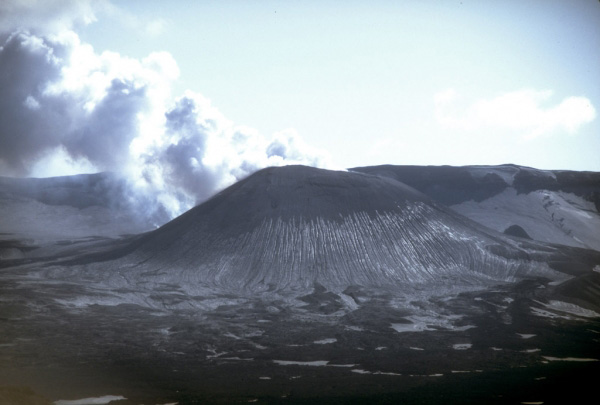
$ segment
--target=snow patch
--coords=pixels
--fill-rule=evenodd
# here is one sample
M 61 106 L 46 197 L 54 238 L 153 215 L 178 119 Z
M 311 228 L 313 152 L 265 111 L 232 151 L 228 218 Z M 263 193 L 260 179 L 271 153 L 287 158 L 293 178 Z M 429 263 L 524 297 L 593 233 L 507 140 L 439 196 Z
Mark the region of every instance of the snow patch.
M 296 361 L 276 360 L 272 360 L 276 364 L 285 366 L 294 365 L 302 366 L 321 367 L 327 366 L 330 367 L 354 367 L 356 364 L 329 364 L 329 361 L 324 360 L 310 361 Z
M 435 331 L 441 329 L 445 329 L 451 331 L 463 331 L 477 327 L 473 325 L 455 326 L 452 322 L 463 318 L 460 315 L 444 316 L 415 315 L 404 318 L 410 322 L 408 323 L 393 323 L 389 326 L 399 333 L 412 332 Z
M 390 327 L 396 331 L 400 333 L 407 332 L 414 332 L 431 331 L 436 330 L 427 327 L 426 323 L 392 323 Z
M 54 405 L 102 405 L 107 404 L 113 401 L 126 400 L 126 398 L 122 396 L 107 395 L 100 397 L 94 397 L 72 400 L 58 400 L 54 402 Z
M 359 374 L 365 374 L 378 375 L 397 376 L 401 376 L 402 374 L 390 372 L 385 372 L 379 371 L 371 372 L 367 370 L 361 369 L 353 369 L 350 371 Z
M 219 358 L 221 359 L 219 360 L 223 360 L 240 361 L 252 361 L 255 359 L 253 358 L 241 358 L 236 356 L 236 357 Z M 183 352 L 182 354 L 184 354 Z
M 574 320 L 574 318 L 570 316 L 566 315 L 559 315 L 549 311 L 544 310 L 539 308 L 531 307 L 531 310 L 534 316 L 546 317 L 552 319 L 557 319 Z
M 331 344 L 337 342 L 337 339 L 335 338 L 328 338 L 324 339 L 312 342 L 315 344 L 319 344 L 322 345 L 327 344 Z
M 592 362 L 599 361 L 598 359 L 590 358 L 580 358 L 570 357 L 560 358 L 548 356 L 543 356 L 543 358 L 549 361 L 560 361 L 581 362 Z
M 409 375 L 409 377 L 441 377 L 444 375 L 440 373 L 436 374 L 424 375 Z
M 555 300 L 553 300 L 546 304 L 539 301 L 534 301 L 550 310 L 557 311 L 567 313 L 575 316 L 587 318 L 596 318 L 600 316 L 597 312 L 583 308 L 574 304 L 569 303 Z
M 600 227 L 600 218 L 593 203 L 574 194 L 557 191 L 540 190 L 526 194 L 518 194 L 514 188 L 510 187 L 500 193 L 482 202 L 468 201 L 451 206 L 453 210 L 473 220 L 498 231 L 502 232 L 511 225 L 518 225 L 525 230 L 530 237 L 540 241 L 594 249 L 600 250 L 600 235 L 597 231 Z

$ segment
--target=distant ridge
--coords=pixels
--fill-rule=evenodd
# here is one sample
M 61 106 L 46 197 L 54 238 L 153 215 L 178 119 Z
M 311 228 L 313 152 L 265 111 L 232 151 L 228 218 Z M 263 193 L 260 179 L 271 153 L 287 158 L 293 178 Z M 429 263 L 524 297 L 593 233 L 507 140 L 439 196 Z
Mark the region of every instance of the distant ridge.
M 471 219 L 500 232 L 513 226 L 518 226 L 530 237 L 539 241 L 600 250 L 600 173 L 559 170 L 542 170 L 514 165 L 453 167 L 449 166 L 404 166 L 383 165 L 349 169 L 353 171 L 392 178 L 412 186 L 435 200 L 448 206 Z
M 600 212 L 600 172 L 556 170 L 543 170 L 511 164 L 495 166 L 433 166 L 387 165 L 356 167 L 348 170 L 352 171 L 389 177 L 405 183 L 429 196 L 435 200 L 447 205 L 457 204 L 470 200 L 481 201 L 491 197 L 501 192 L 508 187 L 513 187 L 520 193 L 528 193 L 538 190 L 566 191 L 585 198 L 595 204 Z
M 0 232 L 43 242 L 94 236 L 119 237 L 120 235 L 139 233 L 155 228 L 154 223 L 163 224 L 169 219 L 167 212 L 153 208 L 159 205 L 144 200 L 133 192 L 123 177 L 111 172 L 42 178 L 22 178 L 0 177 Z M 153 209 L 140 210 L 139 206 L 147 202 Z

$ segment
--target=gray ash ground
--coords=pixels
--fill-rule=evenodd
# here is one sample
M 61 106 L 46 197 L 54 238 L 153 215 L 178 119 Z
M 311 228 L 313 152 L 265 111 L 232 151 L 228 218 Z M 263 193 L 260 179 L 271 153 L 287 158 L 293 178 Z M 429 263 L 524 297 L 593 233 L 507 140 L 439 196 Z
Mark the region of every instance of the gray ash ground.
M 215 294 L 210 297 L 197 297 L 193 308 L 184 308 L 189 299 L 182 296 L 175 287 L 155 294 L 153 305 L 96 303 L 103 297 L 130 296 L 133 291 L 102 291 L 79 282 L 59 281 L 52 283 L 36 277 L 36 273 L 18 266 L 3 268 L 0 314 L 0 376 L 2 383 L 0 398 L 27 398 L 23 403 L 35 403 L 32 398 L 50 401 L 116 395 L 127 398 L 114 404 L 169 403 L 505 403 L 537 402 L 550 403 L 580 399 L 595 390 L 594 381 L 600 370 L 598 343 L 600 336 L 600 322 L 574 306 L 550 307 L 555 288 L 542 279 L 500 285 L 486 289 L 466 288 L 461 293 L 431 294 L 427 287 L 385 291 L 352 287 L 346 291 L 356 304 L 352 309 L 337 295 L 318 285 L 311 292 L 292 298 L 286 295 L 254 298 L 231 294 Z

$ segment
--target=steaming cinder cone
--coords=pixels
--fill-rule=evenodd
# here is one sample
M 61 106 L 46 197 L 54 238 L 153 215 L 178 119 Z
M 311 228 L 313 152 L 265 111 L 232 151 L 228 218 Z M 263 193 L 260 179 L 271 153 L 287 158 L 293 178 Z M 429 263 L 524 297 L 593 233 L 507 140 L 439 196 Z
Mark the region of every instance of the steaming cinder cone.
M 516 243 L 465 218 L 434 202 L 419 192 L 396 180 L 359 173 L 325 170 L 300 166 L 287 166 L 262 170 L 237 183 L 200 205 L 139 240 L 136 250 L 126 257 L 128 277 L 151 277 L 162 282 L 190 285 L 201 284 L 237 290 L 301 289 L 318 283 L 333 290 L 351 285 L 381 287 L 407 286 L 428 283 L 507 281 L 529 274 L 550 272 L 546 265 L 529 260 L 526 252 L 516 247 Z

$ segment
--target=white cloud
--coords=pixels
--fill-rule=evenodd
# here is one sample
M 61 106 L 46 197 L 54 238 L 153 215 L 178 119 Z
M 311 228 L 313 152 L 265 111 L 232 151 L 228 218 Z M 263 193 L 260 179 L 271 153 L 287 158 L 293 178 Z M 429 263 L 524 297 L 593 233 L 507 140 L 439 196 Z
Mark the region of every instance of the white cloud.
M 264 167 L 294 164 L 302 164 L 320 167 L 333 167 L 327 154 L 309 146 L 292 129 L 276 133 L 270 141 L 256 131 L 246 127 L 237 127 L 217 110 L 208 99 L 199 94 L 189 91 L 176 101 L 173 107 L 166 111 L 162 135 L 157 142 L 150 144 L 134 159 L 137 163 L 133 166 L 139 170 L 135 177 L 142 179 L 157 193 L 168 211 L 175 214 L 184 206 L 185 208 L 204 200 L 217 191 Z M 169 197 L 174 195 L 181 196 L 176 200 Z
M 145 205 L 140 211 L 152 216 L 155 210 L 166 211 L 174 216 L 204 200 L 217 191 L 263 167 L 291 164 L 303 164 L 321 167 L 331 167 L 327 154 L 307 145 L 294 130 L 285 130 L 268 139 L 252 129 L 233 125 L 205 96 L 189 91 L 174 101 L 171 96 L 172 83 L 179 75 L 178 65 L 168 52 L 156 52 L 142 59 L 129 58 L 114 52 L 96 53 L 90 45 L 81 42 L 72 30 L 41 36 L 23 31 L 10 36 L 0 48 L 0 68 L 9 73 L 0 76 L 0 167 L 4 174 L 44 176 L 106 170 L 123 173 L 131 187 L 131 200 Z
M 103 3 L 99 1 L 87 0 L 2 0 L 0 3 L 0 32 L 8 32 L 20 29 L 32 29 L 39 33 L 53 33 L 71 29 L 76 25 L 81 24 L 88 24 L 96 20 L 96 17 L 93 5 Z
M 505 93 L 499 96 L 488 99 L 480 99 L 470 104 L 465 104 L 459 93 L 452 89 L 448 89 L 434 95 L 435 111 L 436 119 L 444 128 L 468 131 L 477 131 L 489 129 L 495 129 L 503 131 L 507 134 L 514 134 L 529 139 L 551 134 L 560 133 L 576 134 L 583 125 L 595 120 L 596 112 L 590 100 L 585 97 L 568 97 L 557 103 L 551 104 L 553 94 L 551 90 L 539 91 L 528 89 Z
M 147 22 L 143 25 L 145 33 L 150 36 L 155 37 L 160 35 L 166 30 L 167 24 L 166 20 L 158 18 L 160 19 L 153 19 Z
M 95 22 L 100 17 L 107 17 L 126 27 L 150 37 L 160 36 L 168 28 L 168 23 L 164 18 L 139 15 L 134 14 L 114 4 L 108 0 L 1 0 L 0 5 L 0 34 L 19 30 L 23 30 L 43 35 L 56 34 Z
M 166 29 L 168 25 L 167 21 L 162 18 L 149 18 L 142 16 L 136 15 L 108 1 L 104 1 L 98 8 L 99 12 L 117 21 L 122 25 L 151 37 L 156 37 L 162 34 Z
M 30 172 L 31 177 L 45 177 L 64 176 L 85 173 L 95 173 L 99 170 L 91 164 L 86 158 L 77 160 L 71 157 L 64 147 L 58 147 L 50 150 L 41 156 L 33 165 Z
M 266 148 L 267 161 L 269 166 L 277 166 L 285 164 L 300 164 L 324 167 L 330 167 L 329 156 L 325 153 L 307 145 L 294 129 L 286 129 L 275 134 L 273 138 Z

